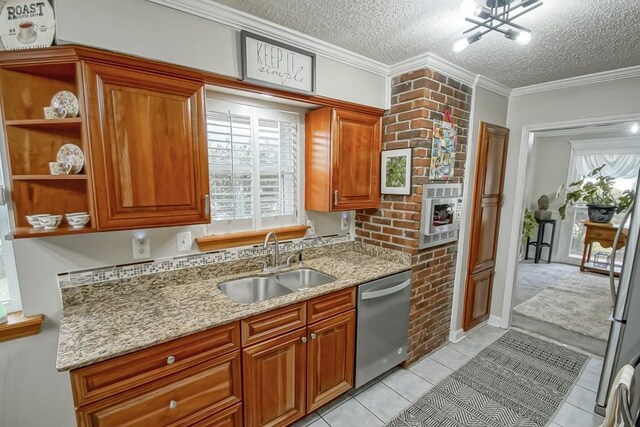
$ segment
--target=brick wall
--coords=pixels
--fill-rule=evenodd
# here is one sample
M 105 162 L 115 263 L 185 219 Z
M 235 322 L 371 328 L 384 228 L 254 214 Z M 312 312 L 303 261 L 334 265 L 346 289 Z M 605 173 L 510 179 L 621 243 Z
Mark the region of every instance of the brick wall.
M 433 120 L 442 120 L 445 111 L 450 111 L 458 133 L 454 177 L 450 182 L 462 183 L 467 150 L 467 139 L 471 99 L 471 88 L 439 73 L 428 69 L 421 69 L 393 78 L 391 107 L 383 119 L 383 150 L 413 147 L 412 194 L 407 196 L 383 195 L 379 209 L 358 211 L 356 215 L 356 239 L 371 244 L 408 252 L 412 254 L 412 285 L 409 333 L 408 365 L 444 344 L 449 335 L 457 246 L 456 242 L 422 250 L 418 250 L 422 194 L 422 185 L 428 182 L 432 137 Z

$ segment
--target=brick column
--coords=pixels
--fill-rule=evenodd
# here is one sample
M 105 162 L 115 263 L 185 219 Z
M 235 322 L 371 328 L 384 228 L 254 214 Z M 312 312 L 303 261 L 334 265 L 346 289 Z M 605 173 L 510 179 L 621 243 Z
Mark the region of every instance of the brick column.
M 457 246 L 457 242 L 422 250 L 418 249 L 422 201 L 422 185 L 428 183 L 432 138 L 433 120 L 442 120 L 446 109 L 450 112 L 457 130 L 456 156 L 453 183 L 463 183 L 472 89 L 470 87 L 430 69 L 421 69 L 393 78 L 391 108 L 383 119 L 383 150 L 413 147 L 412 172 L 412 194 L 407 196 L 383 195 L 379 209 L 358 211 L 356 215 L 355 234 L 358 241 L 412 253 L 412 285 L 409 333 L 408 365 L 445 343 L 449 333 Z

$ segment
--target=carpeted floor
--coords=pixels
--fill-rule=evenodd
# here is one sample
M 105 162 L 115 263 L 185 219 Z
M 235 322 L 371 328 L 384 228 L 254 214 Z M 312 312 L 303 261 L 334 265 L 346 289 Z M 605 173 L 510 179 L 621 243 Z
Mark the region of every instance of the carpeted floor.
M 402 427 L 410 426 L 453 427 L 473 426 L 480 427 L 545 426 L 553 417 L 588 360 L 587 356 L 546 341 L 515 331 L 509 331 L 499 339 L 446 378 L 393 419 L 388 425 Z
M 578 271 L 564 276 L 555 283 L 536 295 L 514 308 L 513 324 L 518 327 L 538 333 L 596 354 L 602 354 L 606 345 L 610 324 L 609 319 L 613 306 L 610 294 L 608 277 L 591 273 L 583 273 Z

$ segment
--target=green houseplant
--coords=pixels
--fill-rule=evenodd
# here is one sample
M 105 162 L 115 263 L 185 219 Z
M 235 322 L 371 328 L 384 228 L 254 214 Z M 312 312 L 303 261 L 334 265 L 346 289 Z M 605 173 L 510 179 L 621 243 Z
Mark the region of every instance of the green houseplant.
M 576 204 L 581 201 L 587 204 L 589 221 L 599 223 L 606 223 L 610 222 L 615 213 L 621 213 L 628 209 L 634 201 L 635 195 L 634 191 L 629 190 L 616 194 L 613 186 L 615 178 L 601 174 L 605 164 L 594 169 L 579 180 L 570 184 L 568 189 L 572 190 L 567 193 L 565 197 L 565 203 L 558 209 L 563 220 L 566 215 L 566 210 L 567 206 Z
M 525 209 L 523 221 L 522 236 L 522 244 L 525 245 L 527 238 L 534 238 L 534 231 L 537 225 L 537 222 L 533 213 L 529 209 Z

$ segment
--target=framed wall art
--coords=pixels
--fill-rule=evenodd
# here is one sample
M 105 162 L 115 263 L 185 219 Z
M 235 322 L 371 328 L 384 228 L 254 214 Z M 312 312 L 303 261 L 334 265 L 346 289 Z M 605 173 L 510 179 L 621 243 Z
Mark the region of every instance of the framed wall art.
M 411 195 L 412 152 L 410 147 L 405 149 L 398 149 L 382 151 L 381 156 L 382 161 L 381 170 L 381 194 Z
M 309 94 L 315 94 L 315 78 L 316 54 L 245 31 L 241 31 L 241 44 L 242 74 L 243 80 L 260 84 L 266 86 Z
M 433 132 L 431 158 L 429 172 L 429 180 L 448 180 L 453 177 L 455 160 L 455 148 L 457 140 L 457 134 L 453 124 L 446 121 L 434 121 Z

